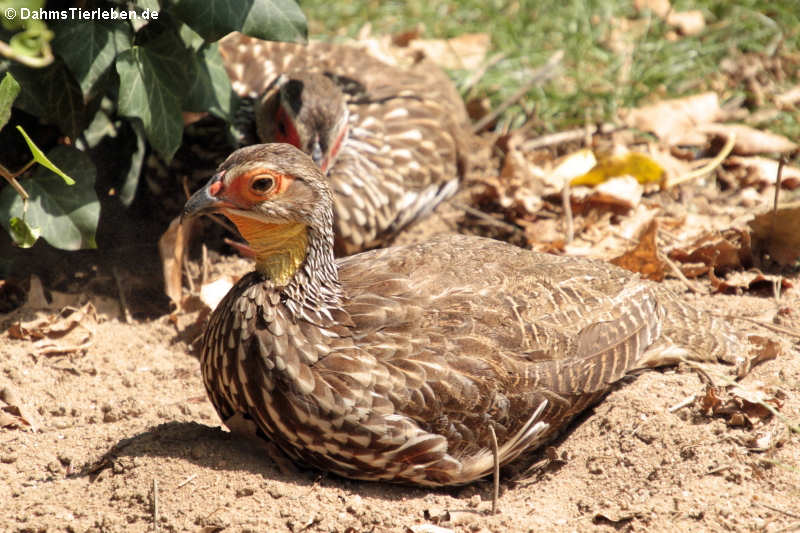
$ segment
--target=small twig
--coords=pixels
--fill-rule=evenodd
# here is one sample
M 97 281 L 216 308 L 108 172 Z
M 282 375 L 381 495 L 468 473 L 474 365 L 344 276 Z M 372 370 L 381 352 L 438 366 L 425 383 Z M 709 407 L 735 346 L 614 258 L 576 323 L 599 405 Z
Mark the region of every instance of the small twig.
M 677 264 L 670 259 L 665 254 L 659 254 L 660 258 L 667 264 L 679 280 L 681 280 L 690 291 L 696 293 L 696 294 L 707 295 L 707 292 L 699 289 L 693 286 L 690 281 L 683 273 L 677 265 Z
M 735 144 L 736 136 L 732 131 L 729 135 L 725 144 L 716 157 L 707 164 L 700 168 L 678 177 L 671 181 L 669 181 L 665 184 L 665 188 L 670 188 L 695 179 L 709 173 L 722 163 L 722 161 L 730 154 Z
M 748 317 L 731 315 L 726 315 L 726 318 L 731 319 L 735 319 L 747 321 L 776 332 L 781 333 L 795 337 L 800 339 L 800 331 L 795 329 L 777 325 Z
M 492 448 L 494 464 L 493 476 L 494 482 L 493 490 L 492 509 L 491 514 L 495 515 L 497 511 L 497 504 L 499 497 L 499 462 L 498 445 L 495 431 L 492 425 L 488 425 L 492 441 Z
M 465 96 L 465 101 L 471 90 L 483 77 L 488 70 L 490 68 L 506 57 L 504 53 L 497 53 L 486 61 L 474 72 L 465 81 L 461 91 Z
M 0 41 L 0 55 L 12 60 L 16 61 L 28 67 L 37 68 L 42 68 L 51 64 L 54 58 L 51 48 L 49 44 L 45 44 L 42 49 L 42 57 L 36 57 L 19 54 L 7 43 L 3 41 Z
M 118 291 L 121 309 L 123 313 L 123 317 L 126 323 L 129 324 L 132 322 L 132 317 L 129 310 L 125 293 L 122 283 L 120 274 L 118 269 L 115 265 L 112 269 L 112 273 L 116 283 Z
M 159 515 L 158 492 L 158 483 L 157 479 L 153 479 L 152 485 L 153 497 L 153 523 L 154 531 L 157 533 L 159 529 Z
M 229 224 L 223 219 L 220 216 L 212 214 L 206 215 L 213 221 L 234 235 L 238 234 L 234 227 Z
M 17 172 L 10 172 L 7 168 L 0 164 L 0 173 L 7 181 L 26 202 L 29 198 L 29 195 L 22 186 L 16 179 L 19 176 L 25 172 L 36 162 L 32 159 L 27 163 Z
M 690 406 L 696 399 L 696 395 L 692 395 L 678 403 L 668 409 L 668 412 L 672 413 L 686 407 Z
M 202 245 L 202 259 L 201 278 L 200 283 L 201 287 L 205 284 L 208 278 L 208 251 L 207 247 L 204 242 Z
M 177 485 L 176 489 L 177 489 L 181 488 L 197 478 L 198 474 L 192 474 L 179 484 Z
M 188 182 L 188 177 L 187 175 L 183 175 L 182 182 L 182 186 L 185 196 L 187 200 L 191 197 L 191 193 L 189 189 Z
M 467 205 L 455 202 L 451 205 L 457 209 L 459 209 L 471 215 L 484 220 L 491 224 L 508 230 L 515 233 L 522 231 L 518 227 L 503 221 L 499 220 L 484 212 Z
M 580 141 L 599 133 L 604 134 L 611 133 L 620 128 L 608 123 L 599 126 L 588 124 L 584 127 L 541 136 L 526 141 L 521 144 L 520 149 L 522 152 L 531 151 L 540 148 L 559 145 L 570 142 Z
M 780 193 L 783 171 L 786 161 L 785 155 L 781 155 L 778 165 L 775 188 L 771 226 L 771 235 L 774 235 L 777 219 L 779 195 Z
M 490 113 L 483 117 L 472 126 L 473 133 L 477 133 L 483 130 L 489 124 L 496 119 L 507 109 L 518 101 L 528 92 L 534 87 L 553 76 L 556 68 L 560 63 L 564 56 L 564 50 L 559 50 L 554 53 L 543 66 L 536 70 L 532 75 L 530 80 Z
M 800 519 L 800 514 L 798 514 L 783 510 L 774 506 L 756 501 L 753 502 L 758 505 L 779 513 L 796 519 Z
M 571 190 L 569 180 L 565 180 L 563 189 L 562 190 L 562 202 L 564 210 L 565 222 L 565 243 L 570 244 L 574 238 L 574 221 L 571 206 L 571 201 L 570 194 Z
M 190 294 L 195 294 L 195 287 L 189 267 L 188 261 L 182 261 L 182 269 L 186 277 L 189 288 Z
M 719 467 L 706 471 L 706 475 L 710 475 L 714 474 L 730 469 L 732 465 L 728 464 L 728 465 L 719 466 Z

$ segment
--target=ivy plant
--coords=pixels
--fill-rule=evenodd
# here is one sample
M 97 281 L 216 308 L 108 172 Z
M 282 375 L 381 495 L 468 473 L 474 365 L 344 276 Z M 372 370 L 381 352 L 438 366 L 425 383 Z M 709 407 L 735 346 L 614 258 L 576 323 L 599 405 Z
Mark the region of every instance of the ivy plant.
M 95 236 L 101 208 L 94 189 L 96 166 L 89 153 L 102 142 L 125 160 L 115 179 L 121 203 L 128 205 L 133 201 L 147 145 L 168 163 L 181 144 L 184 112 L 207 112 L 230 122 L 237 104 L 216 41 L 233 30 L 266 40 L 303 41 L 307 31 L 305 18 L 294 0 L 181 0 L 87 1 L 79 11 L 45 7 L 43 0 L 0 0 L 0 129 L 13 120 L 15 108 L 58 130 L 55 139 L 42 148 L 19 127 L 32 159 L 14 172 L 3 165 L 10 153 L 0 152 L 0 221 L 18 246 L 31 246 L 40 236 L 53 246 L 67 250 L 96 247 Z

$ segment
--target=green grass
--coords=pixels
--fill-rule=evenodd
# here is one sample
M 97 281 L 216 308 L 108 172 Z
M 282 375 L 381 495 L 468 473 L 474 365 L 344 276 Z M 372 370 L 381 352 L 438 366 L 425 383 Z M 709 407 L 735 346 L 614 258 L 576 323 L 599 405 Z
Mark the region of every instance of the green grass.
M 588 122 L 612 119 L 619 109 L 669 97 L 691 94 L 706 90 L 716 90 L 724 100 L 744 97 L 747 103 L 753 99 L 746 84 L 734 83 L 720 72 L 720 63 L 726 58 L 735 59 L 745 53 L 779 54 L 793 61 L 788 79 L 778 80 L 778 88 L 785 90 L 797 83 L 800 60 L 800 9 L 796 0 L 753 0 L 734 2 L 727 0 L 673 1 L 674 10 L 701 9 L 708 27 L 698 36 L 666 39 L 671 29 L 655 16 L 635 13 L 631 0 L 518 0 L 514 1 L 468 0 L 457 2 L 355 0 L 347 3 L 322 0 L 301 0 L 301 6 L 310 20 L 312 38 L 353 37 L 366 22 L 371 22 L 374 34 L 394 33 L 423 25 L 423 38 L 446 38 L 472 32 L 486 32 L 492 36 L 492 53 L 502 52 L 506 58 L 489 70 L 472 93 L 489 96 L 495 106 L 507 99 L 555 50 L 564 50 L 563 71 L 551 83 L 531 91 L 519 105 L 510 109 L 503 118 L 518 126 L 524 114 L 535 106 L 541 132 L 561 130 Z M 800 135 L 800 118 L 784 111 L 765 124 L 758 125 L 797 139 Z M 457 71 L 450 73 L 459 84 L 471 73 Z M 627 41 L 622 53 L 612 44 Z M 631 28 L 619 31 L 620 20 Z

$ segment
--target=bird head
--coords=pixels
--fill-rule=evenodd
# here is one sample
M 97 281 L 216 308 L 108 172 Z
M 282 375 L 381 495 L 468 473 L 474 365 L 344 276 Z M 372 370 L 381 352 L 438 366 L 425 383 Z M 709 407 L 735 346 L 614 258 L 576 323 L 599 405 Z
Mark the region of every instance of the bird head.
M 308 245 L 308 229 L 312 228 L 325 235 L 331 232 L 332 210 L 331 193 L 319 169 L 306 154 L 287 144 L 264 144 L 248 146 L 233 152 L 220 166 L 217 172 L 204 187 L 193 194 L 184 207 L 182 220 L 203 214 L 218 212 L 230 219 L 250 245 L 248 251 L 255 257 L 257 269 L 279 283 L 288 281 L 306 257 Z
M 259 137 L 264 142 L 279 142 L 291 144 L 308 154 L 324 173 L 332 166 L 347 135 L 349 113 L 344 94 L 331 79 L 320 73 L 295 73 L 291 77 L 284 75 L 279 76 L 260 98 L 256 111 L 256 123 Z

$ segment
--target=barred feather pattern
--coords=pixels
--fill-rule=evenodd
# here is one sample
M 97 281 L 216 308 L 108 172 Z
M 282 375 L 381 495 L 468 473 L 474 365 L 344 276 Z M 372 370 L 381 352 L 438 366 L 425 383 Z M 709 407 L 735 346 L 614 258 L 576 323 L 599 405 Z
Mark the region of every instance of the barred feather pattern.
M 714 330 L 709 316 L 700 314 L 698 323 L 684 321 L 674 296 L 611 265 L 520 250 L 507 244 L 481 238 L 449 235 L 421 244 L 362 253 L 336 262 L 337 275 L 324 282 L 337 288 L 307 305 L 308 274 L 302 272 L 289 287 L 276 287 L 255 272 L 242 279 L 214 312 L 205 340 L 203 375 L 210 397 L 224 421 L 240 412 L 253 419 L 264 434 L 297 461 L 350 478 L 432 485 L 464 484 L 487 475 L 494 467 L 489 427 L 497 434 L 502 465 L 547 442 L 575 416 L 603 396 L 613 384 L 633 369 L 672 361 L 651 356 L 651 350 L 688 329 L 705 332 L 709 345 L 726 345 L 724 330 Z M 685 349 L 689 358 L 708 360 L 714 354 L 700 350 Z
M 337 158 L 327 173 L 335 196 L 334 211 L 337 255 L 346 255 L 385 244 L 402 228 L 426 216 L 440 203 L 454 194 L 463 175 L 470 166 L 476 140 L 469 130 L 469 121 L 459 94 L 445 73 L 427 61 L 402 67 L 389 64 L 371 55 L 361 47 L 313 42 L 306 45 L 262 41 L 234 33 L 221 40 L 220 48 L 235 90 L 241 97 L 256 98 L 271 85 L 280 74 L 314 72 L 328 75 L 341 89 L 349 110 L 349 130 Z M 275 139 L 260 139 L 265 143 Z

